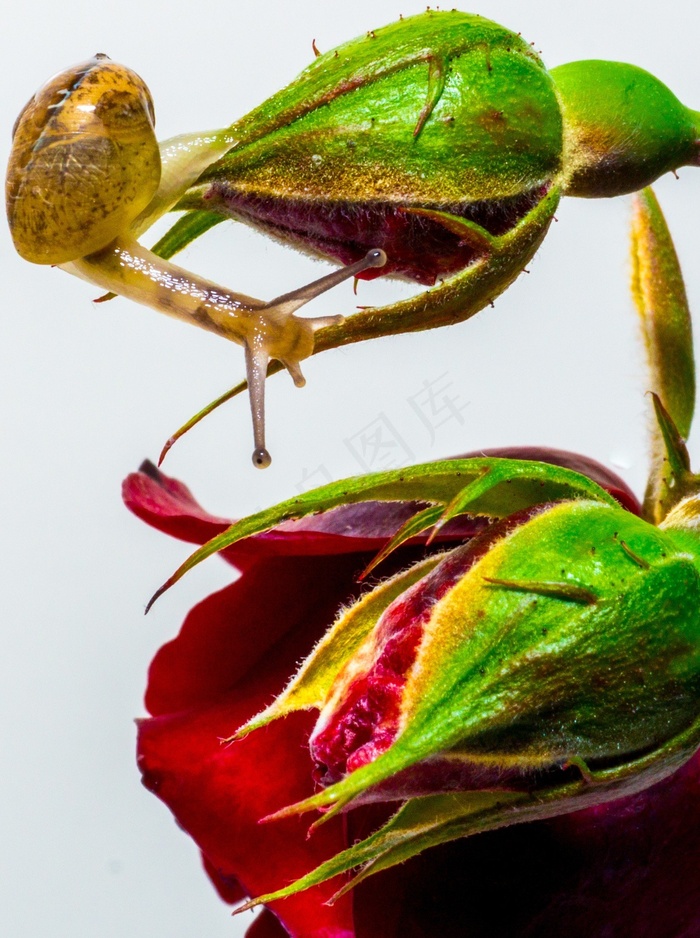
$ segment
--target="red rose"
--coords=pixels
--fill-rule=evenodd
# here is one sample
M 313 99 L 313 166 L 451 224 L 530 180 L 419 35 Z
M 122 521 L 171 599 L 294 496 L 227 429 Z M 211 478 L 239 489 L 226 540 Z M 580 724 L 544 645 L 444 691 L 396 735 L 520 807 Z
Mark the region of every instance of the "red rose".
M 259 825 L 259 819 L 313 794 L 312 761 L 307 746 L 315 715 L 297 712 L 226 746 L 220 742 L 273 699 L 343 606 L 358 595 L 357 574 L 416 508 L 402 503 L 364 503 L 291 523 L 234 545 L 222 555 L 243 573 L 234 583 L 198 604 L 188 615 L 177 638 L 160 649 L 151 666 L 145 704 L 151 717 L 140 722 L 138 754 L 145 785 L 162 799 L 202 850 L 206 870 L 224 899 L 234 902 L 284 886 L 376 828 L 388 816 L 384 805 L 362 807 L 329 821 L 307 839 L 308 818 L 294 817 Z M 698 755 L 675 774 L 647 791 L 552 820 L 523 824 L 437 847 L 401 866 L 373 876 L 331 906 L 324 904 L 338 889 L 337 879 L 272 904 L 249 928 L 247 938 L 425 938 L 531 936 L 689 938 L 700 933 L 700 848 L 697 785 L 700 775 Z M 155 527 L 186 540 L 202 544 L 230 524 L 203 511 L 183 485 L 146 465 L 125 481 L 124 496 L 128 508 Z M 497 455 L 538 457 L 582 471 L 606 487 L 630 510 L 638 510 L 637 500 L 621 480 L 591 460 L 556 451 L 500 451 Z M 413 542 L 385 561 L 382 573 L 400 569 L 426 549 Z M 462 541 L 484 523 L 463 519 L 442 530 L 442 541 Z

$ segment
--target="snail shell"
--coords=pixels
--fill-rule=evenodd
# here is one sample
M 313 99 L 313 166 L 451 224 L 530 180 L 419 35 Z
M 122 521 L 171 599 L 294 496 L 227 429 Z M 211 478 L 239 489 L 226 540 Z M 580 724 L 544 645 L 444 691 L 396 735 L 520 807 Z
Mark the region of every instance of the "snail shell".
M 6 183 L 7 214 L 16 250 L 28 261 L 43 264 L 63 264 L 99 251 L 125 230 L 153 198 L 160 180 L 160 155 L 154 131 L 154 115 L 151 97 L 146 84 L 132 71 L 100 54 L 55 76 L 34 95 L 19 116 L 15 126 Z

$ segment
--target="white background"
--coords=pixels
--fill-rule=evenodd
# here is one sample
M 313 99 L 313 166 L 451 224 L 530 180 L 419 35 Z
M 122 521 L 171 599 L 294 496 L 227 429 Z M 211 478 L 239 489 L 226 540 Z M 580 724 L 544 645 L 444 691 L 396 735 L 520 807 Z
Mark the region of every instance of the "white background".
M 187 546 L 148 530 L 120 505 L 119 482 L 147 456 L 154 458 L 171 430 L 243 375 L 241 349 L 122 300 L 94 308 L 95 290 L 57 270 L 30 266 L 16 257 L 3 228 L 0 333 L 3 633 L 0 693 L 2 732 L 0 815 L 0 934 L 14 938 L 232 938 L 250 921 L 232 920 L 201 873 L 195 849 L 157 800 L 141 788 L 134 761 L 133 717 L 140 715 L 147 663 L 160 644 L 175 634 L 188 607 L 231 576 L 215 559 L 202 566 L 161 600 L 147 620 L 142 615 L 145 599 L 187 554 Z M 640 491 L 645 476 L 645 380 L 628 292 L 627 233 L 630 200 L 592 201 L 566 200 L 532 269 L 492 309 L 457 327 L 328 353 L 306 363 L 307 388 L 298 392 L 282 374 L 269 383 L 269 441 L 275 463 L 266 473 L 252 468 L 248 405 L 242 398 L 218 412 L 174 449 L 164 469 L 186 481 L 209 510 L 234 516 L 271 503 L 310 485 L 360 471 L 354 453 L 367 427 L 390 426 L 413 462 L 499 444 L 545 444 L 581 450 L 616 468 Z M 312 58 L 311 40 L 324 50 L 422 7 L 392 0 L 212 2 L 27 1 L 4 11 L 0 41 L 2 149 L 8 149 L 12 122 L 31 93 L 51 74 L 100 50 L 142 74 L 154 94 L 160 136 L 226 125 L 292 79 Z M 575 4 L 485 0 L 474 10 L 526 35 L 550 66 L 585 57 L 629 60 L 657 74 L 686 104 L 700 108 L 697 1 L 589 0 Z M 269 299 L 321 274 L 327 268 L 226 223 L 189 250 L 180 262 L 245 293 Z M 686 169 L 656 186 L 684 263 L 691 304 L 700 310 L 700 267 L 697 263 L 700 172 Z M 354 302 L 377 303 L 402 294 L 405 286 L 361 285 L 357 302 L 347 284 L 309 307 L 316 314 L 351 310 Z M 420 418 L 427 383 L 453 401 L 460 419 Z

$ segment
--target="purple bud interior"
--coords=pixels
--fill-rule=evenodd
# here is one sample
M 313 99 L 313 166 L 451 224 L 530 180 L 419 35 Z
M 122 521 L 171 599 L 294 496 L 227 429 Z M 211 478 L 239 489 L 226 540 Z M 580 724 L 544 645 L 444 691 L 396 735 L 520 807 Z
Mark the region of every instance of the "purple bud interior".
M 215 181 L 202 198 L 205 208 L 222 212 L 298 247 L 349 264 L 361 260 L 371 248 L 381 248 L 387 253 L 388 261 L 385 267 L 365 270 L 359 277 L 367 280 L 389 274 L 399 275 L 425 285 L 433 285 L 438 277 L 450 275 L 470 265 L 479 254 L 473 245 L 435 220 L 410 212 L 412 208 L 441 211 L 476 223 L 495 236 L 506 233 L 531 211 L 546 194 L 547 186 L 542 186 L 510 198 L 455 204 L 425 205 L 402 205 L 391 201 L 373 200 L 358 202 L 309 200 L 275 195 L 265 195 L 241 191 L 227 182 Z
M 467 544 L 450 552 L 431 572 L 391 603 L 383 613 L 375 629 L 376 654 L 368 669 L 355 677 L 345 691 L 341 704 L 320 729 L 315 730 L 310 739 L 311 754 L 314 761 L 314 779 L 325 787 L 338 782 L 347 774 L 374 760 L 390 747 L 396 737 L 399 726 L 403 688 L 416 657 L 425 626 L 429 622 L 433 608 L 495 543 L 550 506 L 543 504 L 514 514 L 493 524 Z

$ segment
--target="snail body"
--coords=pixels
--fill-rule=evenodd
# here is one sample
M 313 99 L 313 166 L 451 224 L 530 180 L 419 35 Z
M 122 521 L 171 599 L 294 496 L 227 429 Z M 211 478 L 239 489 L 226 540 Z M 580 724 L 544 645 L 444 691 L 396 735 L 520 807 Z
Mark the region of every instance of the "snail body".
M 362 260 L 269 303 L 233 292 L 179 268 L 138 244 L 137 236 L 176 202 L 184 188 L 234 143 L 228 131 L 179 137 L 159 148 L 154 129 L 155 120 L 151 94 L 139 75 L 99 54 L 92 59 L 58 74 L 37 92 L 16 121 L 6 183 L 7 214 L 15 247 L 21 256 L 32 263 L 57 265 L 103 288 L 230 339 L 244 347 L 255 438 L 254 464 L 262 468 L 271 462 L 264 441 L 264 382 L 270 358 L 276 358 L 288 369 L 298 387 L 304 383 L 298 363 L 313 352 L 315 330 L 340 321 L 341 316 L 301 319 L 293 314 L 309 300 L 370 266 L 381 266 L 386 258 L 382 251 L 372 251 Z

